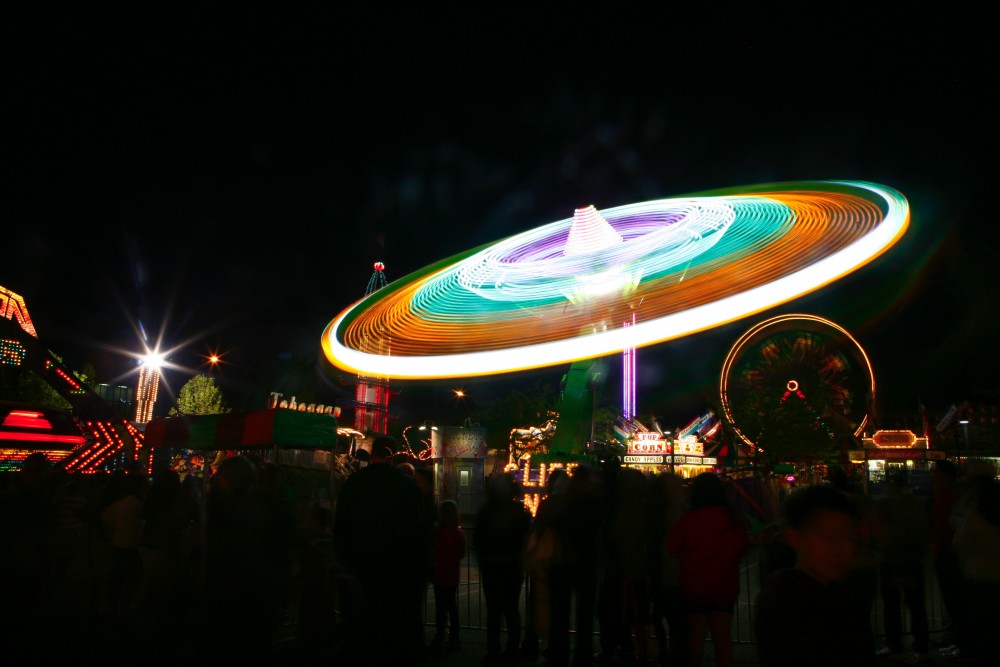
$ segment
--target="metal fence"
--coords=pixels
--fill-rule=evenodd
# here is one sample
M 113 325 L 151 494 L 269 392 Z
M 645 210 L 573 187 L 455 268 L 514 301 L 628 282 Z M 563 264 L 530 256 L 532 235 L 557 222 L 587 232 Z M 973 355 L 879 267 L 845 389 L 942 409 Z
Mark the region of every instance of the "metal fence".
M 734 642 L 745 644 L 754 644 L 753 619 L 754 605 L 765 570 L 762 559 L 763 553 L 761 547 L 752 546 L 740 566 L 741 589 L 734 614 L 732 634 Z M 486 629 L 485 609 L 475 555 L 470 546 L 463 563 L 458 594 L 460 624 L 463 628 Z M 926 602 L 929 628 L 932 634 L 940 632 L 946 627 L 947 619 L 935 574 L 928 558 L 925 572 Z M 877 593 L 877 580 L 871 615 L 872 628 L 877 639 L 885 635 L 881 601 Z M 435 617 L 433 594 L 429 591 L 424 603 L 425 623 L 433 626 Z M 522 619 L 529 618 L 527 611 L 527 581 L 521 590 Z M 905 632 L 909 632 L 909 616 L 904 604 L 903 628 Z M 466 531 L 467 543 L 471 545 L 475 527 L 467 527 Z

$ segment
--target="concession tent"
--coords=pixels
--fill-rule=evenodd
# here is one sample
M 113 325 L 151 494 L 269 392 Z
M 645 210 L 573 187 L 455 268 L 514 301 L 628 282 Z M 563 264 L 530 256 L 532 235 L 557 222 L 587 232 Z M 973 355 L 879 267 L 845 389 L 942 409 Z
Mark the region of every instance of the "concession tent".
M 258 452 L 261 458 L 279 464 L 285 484 L 292 488 L 300 503 L 328 505 L 336 494 L 336 480 L 343 472 L 337 460 L 345 457 L 340 451 L 336 418 L 330 414 L 313 413 L 284 408 L 273 408 L 254 412 L 211 415 L 180 415 L 153 419 L 146 424 L 143 446 L 152 453 L 179 450 L 203 452 L 235 453 Z M 205 471 L 212 457 L 204 456 Z
M 329 414 L 320 414 L 281 408 L 274 408 L 255 412 L 208 415 L 179 415 L 163 418 L 155 418 L 146 424 L 144 446 L 150 449 L 165 447 L 198 450 L 238 450 L 264 448 L 317 450 L 334 450 L 338 442 L 336 418 Z

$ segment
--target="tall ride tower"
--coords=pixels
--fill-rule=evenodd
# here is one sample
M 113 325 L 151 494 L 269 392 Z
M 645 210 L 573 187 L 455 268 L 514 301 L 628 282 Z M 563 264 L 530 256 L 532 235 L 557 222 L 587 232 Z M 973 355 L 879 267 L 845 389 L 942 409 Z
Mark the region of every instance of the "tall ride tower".
M 377 377 L 358 375 L 356 385 L 355 411 L 354 428 L 364 433 L 386 434 L 388 429 L 388 406 L 390 393 L 388 377 Z M 387 282 L 384 271 L 384 265 L 380 260 L 373 264 L 374 271 L 367 285 L 365 295 L 366 297 L 385 286 Z M 390 354 L 390 340 L 387 333 L 365 340 L 366 352 L 386 355 Z
M 136 412 L 134 421 L 138 424 L 144 424 L 152 420 L 154 407 L 157 397 L 160 375 L 159 366 L 154 357 L 145 359 L 140 369 L 136 389 Z

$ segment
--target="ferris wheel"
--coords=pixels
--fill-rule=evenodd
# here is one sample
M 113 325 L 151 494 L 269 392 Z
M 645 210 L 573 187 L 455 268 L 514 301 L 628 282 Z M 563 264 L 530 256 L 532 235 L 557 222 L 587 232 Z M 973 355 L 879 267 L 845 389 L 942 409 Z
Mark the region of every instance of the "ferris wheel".
M 721 409 L 726 419 L 740 439 L 753 449 L 763 451 L 777 436 L 799 438 L 805 430 L 834 441 L 848 435 L 858 437 L 866 428 L 875 394 L 875 382 L 870 360 L 858 341 L 842 327 L 821 317 L 805 314 L 785 314 L 760 322 L 742 335 L 731 348 L 724 362 L 720 380 Z M 789 433 L 789 422 L 798 423 L 799 433 Z

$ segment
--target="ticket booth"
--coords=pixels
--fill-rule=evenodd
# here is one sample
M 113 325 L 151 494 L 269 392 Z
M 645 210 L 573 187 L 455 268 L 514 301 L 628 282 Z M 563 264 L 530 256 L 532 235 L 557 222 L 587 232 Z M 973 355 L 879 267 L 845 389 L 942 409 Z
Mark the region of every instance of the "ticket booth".
M 434 474 L 435 494 L 438 501 L 448 499 L 456 501 L 461 516 L 466 517 L 474 515 L 478 510 L 484 499 L 485 479 L 485 462 L 487 451 L 487 428 L 467 425 L 439 427 L 431 433 L 431 457 L 434 463 Z
M 864 450 L 852 450 L 849 454 L 852 463 L 864 463 L 866 470 L 866 485 L 869 495 L 876 496 L 882 492 L 886 480 L 896 476 L 905 476 L 913 493 L 920 495 L 929 495 L 929 468 L 935 460 L 942 460 L 946 457 L 943 451 L 929 449 L 927 437 L 920 437 L 908 430 L 878 430 L 870 437 L 862 438 Z

